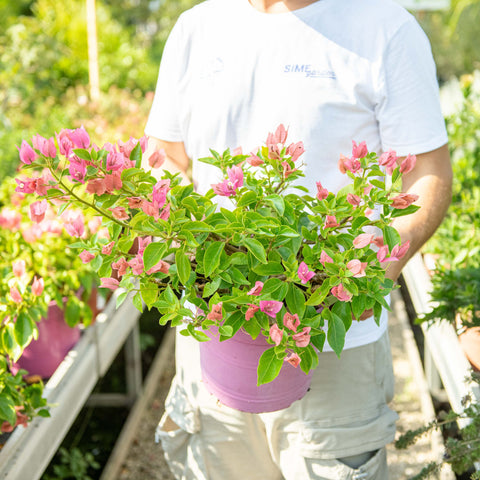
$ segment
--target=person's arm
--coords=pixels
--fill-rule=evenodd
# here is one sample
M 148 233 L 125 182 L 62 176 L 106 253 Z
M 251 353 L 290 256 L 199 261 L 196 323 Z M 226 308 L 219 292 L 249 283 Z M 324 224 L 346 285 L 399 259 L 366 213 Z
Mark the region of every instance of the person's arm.
M 406 193 L 411 193 L 420 196 L 414 204 L 421 207 L 413 214 L 396 218 L 392 224 L 400 234 L 403 243 L 409 239 L 410 247 L 407 253 L 401 260 L 388 263 L 386 276 L 395 281 L 400 274 L 403 267 L 409 260 L 433 234 L 443 220 L 451 201 L 452 189 L 452 171 L 448 146 L 445 145 L 435 150 L 417 155 L 417 161 L 413 170 L 403 176 L 403 186 L 402 190 Z
M 172 173 L 180 173 L 183 179 L 182 184 L 189 184 L 191 181 L 187 174 L 190 161 L 186 153 L 184 143 L 182 142 L 173 142 L 161 140 L 150 136 L 148 139 L 148 147 L 142 159 L 142 168 L 149 172 L 150 170 L 153 176 L 158 179 L 163 175 L 163 171 L 166 170 Z M 165 162 L 158 168 L 152 168 L 149 163 L 149 158 L 153 153 L 163 149 L 166 156 Z

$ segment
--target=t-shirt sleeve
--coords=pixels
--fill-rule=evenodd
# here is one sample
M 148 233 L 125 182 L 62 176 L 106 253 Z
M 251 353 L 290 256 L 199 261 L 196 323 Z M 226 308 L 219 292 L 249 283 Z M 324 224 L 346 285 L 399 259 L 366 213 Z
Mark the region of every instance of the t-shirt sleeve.
M 428 152 L 444 145 L 447 141 L 445 122 L 441 111 L 435 65 L 431 51 L 429 40 L 416 21 L 412 18 L 400 27 L 390 40 L 384 55 L 380 86 L 380 95 L 376 110 L 383 150 L 393 149 L 401 156 Z
M 182 17 L 180 17 L 171 32 L 165 45 L 160 65 L 159 73 L 153 102 L 145 129 L 145 134 L 167 141 L 183 141 L 179 118 L 178 86 L 181 78 L 182 64 L 184 60 L 182 53 Z

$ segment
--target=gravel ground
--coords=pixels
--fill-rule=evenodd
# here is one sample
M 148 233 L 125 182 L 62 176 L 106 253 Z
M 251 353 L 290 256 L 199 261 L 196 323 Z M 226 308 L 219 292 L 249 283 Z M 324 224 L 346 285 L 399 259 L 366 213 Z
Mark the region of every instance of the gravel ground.
M 128 453 L 118 474 L 118 480 L 173 480 L 163 457 L 162 448 L 154 443 L 154 432 L 157 424 L 163 412 L 163 405 L 174 370 L 173 355 L 161 378 L 154 396 L 143 415 Z M 397 427 L 399 434 L 404 432 L 408 429 L 417 428 L 425 422 L 421 411 L 420 394 L 414 376 L 413 369 L 408 357 L 403 332 L 404 327 L 395 314 L 391 314 L 389 331 L 390 335 L 396 380 L 395 397 L 391 407 L 398 412 L 400 417 Z M 400 480 L 407 479 L 417 472 L 427 463 L 434 459 L 430 442 L 427 437 L 421 441 L 414 447 L 404 451 L 396 450 L 392 444 L 388 448 L 388 456 L 390 476 L 390 480 Z

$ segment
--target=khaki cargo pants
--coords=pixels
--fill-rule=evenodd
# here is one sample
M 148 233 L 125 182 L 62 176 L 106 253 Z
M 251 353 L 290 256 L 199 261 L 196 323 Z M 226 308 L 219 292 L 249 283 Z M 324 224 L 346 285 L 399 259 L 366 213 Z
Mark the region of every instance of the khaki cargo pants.
M 177 335 L 177 373 L 166 401 L 166 411 L 157 429 L 157 441 L 161 442 L 166 458 L 177 480 L 322 480 L 388 480 L 385 445 L 394 439 L 397 416 L 386 404 L 393 398 L 393 374 L 388 332 L 378 340 L 373 343 L 344 351 L 340 360 L 331 352 L 321 353 L 319 367 L 314 371 L 310 390 L 303 399 L 280 411 L 260 414 L 253 414 L 236 411 L 219 403 L 204 387 L 200 377 L 198 349 L 193 339 Z

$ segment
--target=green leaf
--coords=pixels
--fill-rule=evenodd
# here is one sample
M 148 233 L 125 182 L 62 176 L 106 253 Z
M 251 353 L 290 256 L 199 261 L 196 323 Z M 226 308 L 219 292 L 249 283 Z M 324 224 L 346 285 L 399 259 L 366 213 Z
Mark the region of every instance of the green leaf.
M 158 287 L 155 283 L 151 282 L 142 282 L 140 289 L 141 295 L 143 300 L 147 306 L 147 307 L 151 308 L 156 301 L 158 296 Z
M 277 235 L 278 236 L 280 236 L 290 238 L 295 238 L 300 236 L 298 232 L 287 226 L 283 226 L 278 230 Z
M 158 264 L 158 262 L 162 259 L 166 252 L 166 246 L 164 243 L 156 242 L 151 242 L 145 249 L 143 254 L 144 268 L 146 272 L 153 267 Z
M 412 214 L 413 213 L 420 209 L 421 207 L 417 205 L 411 205 L 404 209 L 394 209 L 391 215 L 392 218 L 394 218 Z
M 237 203 L 238 208 L 239 207 L 243 207 L 251 204 L 257 201 L 257 196 L 255 192 L 249 190 L 240 197 Z
M 244 330 L 250 335 L 252 339 L 256 339 L 260 333 L 261 331 L 261 327 L 257 321 L 255 321 L 255 317 L 249 321 L 246 321 L 243 326 Z
M 80 159 L 88 161 L 92 160 L 91 155 L 89 151 L 81 148 L 78 148 L 73 150 L 73 151 L 77 157 L 78 156 Z
M 311 336 L 311 342 L 320 352 L 323 351 L 323 347 L 325 342 L 326 337 L 325 332 L 321 331 L 319 334 Z
M 360 317 L 365 310 L 366 308 L 366 299 L 364 295 L 360 295 L 360 296 L 353 297 L 351 302 L 352 310 L 353 314 L 358 321 Z
M 217 241 L 209 245 L 205 252 L 203 260 L 204 264 L 204 272 L 206 277 L 209 277 L 215 270 L 219 266 L 221 255 L 223 251 L 224 247 L 224 242 Z
M 339 358 L 344 346 L 345 342 L 345 337 L 346 333 L 344 323 L 340 317 L 333 313 L 332 312 L 328 319 L 328 328 L 327 337 L 329 345 Z
M 181 282 L 184 286 L 188 281 L 190 276 L 191 270 L 191 264 L 190 260 L 183 250 L 178 250 L 175 254 L 175 260 L 177 267 L 177 272 Z
M 212 229 L 212 227 L 206 223 L 202 221 L 190 221 L 183 225 L 182 224 L 182 228 L 183 229 L 179 232 L 182 233 L 182 230 L 189 230 L 187 231 L 194 232 L 210 232 Z
M 374 315 L 374 319 L 377 325 L 380 325 L 380 320 L 382 313 L 383 309 L 381 304 L 377 303 L 375 303 L 373 307 Z
M 319 305 L 324 301 L 328 294 L 330 289 L 329 283 L 326 279 L 321 287 L 315 290 L 313 294 L 307 300 L 305 304 L 307 306 L 314 306 Z
M 192 324 L 188 324 L 187 329 L 188 333 L 194 338 L 198 341 L 201 342 L 209 341 L 210 339 L 203 331 L 196 329 L 195 328 Z
M 352 230 L 358 230 L 363 226 L 366 224 L 370 223 L 371 220 L 368 218 L 364 216 L 360 216 L 360 217 L 355 218 L 352 223 Z
M 90 265 L 93 271 L 98 272 L 103 263 L 103 259 L 101 255 L 96 255 L 90 263 Z
M 236 311 L 225 320 L 223 327 L 229 327 L 231 333 L 228 336 L 228 338 L 232 337 L 242 326 L 246 322 L 244 314 L 240 311 Z M 220 340 L 221 342 L 227 338 L 223 332 L 222 327 L 220 327 L 219 331 L 221 335 Z
M 218 289 L 222 280 L 221 277 L 217 276 L 212 281 L 205 284 L 203 292 L 203 298 L 207 298 L 212 296 Z
M 261 356 L 259 360 L 259 364 L 257 370 L 257 386 L 259 386 L 270 382 L 276 378 L 280 372 L 281 368 L 283 364 L 283 359 L 277 358 L 274 348 L 270 348 L 265 351 Z
M 401 239 L 400 235 L 397 230 L 393 227 L 387 225 L 383 229 L 384 242 L 388 245 L 390 252 L 394 246 L 401 243 Z
M 260 262 L 265 264 L 267 263 L 266 252 L 262 244 L 257 240 L 253 238 L 246 238 L 245 243 L 247 247 L 254 257 L 258 259 Z
M 68 298 L 65 308 L 65 322 L 71 327 L 75 326 L 81 321 L 80 314 L 80 302 L 76 295 Z
M 265 196 L 265 201 L 266 201 L 271 204 L 276 211 L 279 215 L 279 216 L 283 216 L 283 215 L 285 211 L 285 204 L 284 200 L 282 196 L 275 194 L 273 194 L 266 197 Z
M 140 142 L 139 140 L 131 152 L 129 157 L 131 161 L 135 161 L 135 168 L 139 168 L 141 167 L 142 153 Z
M 230 267 L 228 271 L 230 275 L 232 280 L 234 281 L 236 285 L 250 285 L 250 283 L 240 271 L 240 270 L 234 267 Z
M 0 420 L 7 421 L 13 426 L 16 424 L 17 415 L 16 414 L 15 405 L 13 399 L 5 392 L 0 393 Z
M 370 183 L 374 186 L 382 190 L 386 189 L 385 188 L 385 182 L 377 179 L 370 179 Z
M 35 326 L 33 322 L 27 314 L 22 311 L 18 316 L 14 326 L 14 332 L 15 338 L 18 343 L 22 349 L 28 345 L 32 339 Z
M 120 293 L 116 299 L 116 308 L 118 309 L 125 300 L 129 292 L 125 291 L 125 292 Z
M 140 291 L 134 295 L 134 296 L 132 300 L 133 305 L 139 310 L 139 312 L 143 313 L 143 308 L 142 295 Z
M 283 274 L 285 270 L 281 264 L 276 262 L 269 262 L 266 264 L 261 264 L 252 269 L 254 270 L 253 271 L 259 275 L 278 275 Z
M 315 369 L 318 365 L 319 361 L 317 352 L 315 350 L 312 345 L 308 345 L 307 347 L 303 349 L 300 366 L 303 372 L 307 374 L 310 372 L 308 371 Z
M 351 309 L 350 302 L 337 301 L 331 308 L 331 312 L 339 317 L 343 321 L 346 332 L 350 328 L 352 321 L 352 313 Z
M 286 296 L 286 302 L 289 309 L 292 314 L 298 314 L 300 320 L 302 319 L 305 311 L 306 306 L 305 301 L 305 297 L 302 291 L 296 286 L 292 283 L 290 283 L 288 289 Z
M 233 336 L 233 330 L 232 326 L 223 324 L 225 325 L 220 326 L 219 329 L 220 337 L 220 341 L 223 341 Z
M 11 324 L 6 324 L 1 331 L 1 336 L 3 347 L 6 352 L 11 359 L 15 362 L 19 359 L 22 353 L 22 350 L 18 344 L 15 339 L 14 330 L 14 326 Z

